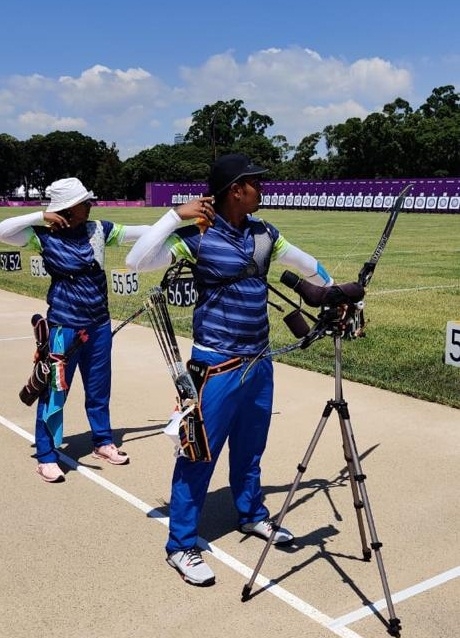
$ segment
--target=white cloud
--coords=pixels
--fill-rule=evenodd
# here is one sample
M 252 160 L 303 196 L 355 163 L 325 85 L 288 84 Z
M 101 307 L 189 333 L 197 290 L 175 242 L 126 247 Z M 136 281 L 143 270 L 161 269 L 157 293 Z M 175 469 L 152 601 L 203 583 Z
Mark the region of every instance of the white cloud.
M 87 126 L 87 122 L 83 118 L 63 117 L 56 117 L 47 113 L 29 111 L 18 115 L 18 121 L 22 128 L 29 131 L 30 135 L 57 130 L 67 131 L 74 130 L 81 131 L 84 135 L 84 130 Z
M 178 118 L 173 121 L 174 129 L 177 132 L 185 132 L 189 129 L 192 124 L 192 117 L 190 116 L 188 117 L 182 118 Z
M 272 117 L 276 125 L 267 131 L 269 135 L 284 134 L 291 144 L 297 144 L 304 136 L 351 117 L 365 117 L 369 112 L 381 110 L 382 106 L 398 97 L 409 99 L 412 89 L 411 72 L 380 58 L 359 59 L 351 63 L 337 58 L 324 58 L 308 48 L 291 47 L 286 49 L 272 48 L 255 52 L 240 63 L 231 51 L 212 56 L 199 67 L 181 66 L 179 86 L 172 86 L 143 68 L 114 69 L 98 64 L 85 70 L 77 77 L 66 76 L 52 78 L 37 74 L 25 77 L 15 75 L 0 81 L 0 112 L 5 132 L 24 140 L 34 133 L 44 133 L 56 130 L 78 130 L 108 144 L 115 142 L 123 159 L 158 143 L 173 143 L 174 133 L 186 131 L 190 124 L 192 112 L 220 100 L 241 99 L 248 110 L 254 110 Z
M 335 58 L 324 59 L 316 52 L 298 47 L 287 49 L 269 49 L 260 51 L 248 57 L 245 63 L 238 65 L 231 53 L 213 56 L 202 66 L 194 69 L 183 67 L 181 72 L 185 85 L 185 97 L 194 102 L 201 100 L 203 104 L 210 103 L 218 99 L 227 100 L 235 97 L 243 100 L 247 109 L 270 115 L 275 122 L 276 134 L 285 134 L 289 141 L 297 143 L 306 135 L 323 129 L 325 125 L 341 122 L 350 117 L 364 117 L 372 111 L 381 110 L 384 104 L 411 91 L 411 77 L 409 72 L 379 58 L 363 59 L 350 64 Z
M 56 91 L 66 104 L 76 104 L 82 108 L 105 108 L 109 106 L 113 109 L 121 108 L 147 101 L 152 105 L 163 106 L 167 104 L 170 89 L 159 80 L 146 71 L 140 68 L 123 71 L 117 69 L 113 70 L 101 65 L 97 65 L 83 72 L 80 77 L 74 78 L 67 76 L 60 77 L 56 86 Z

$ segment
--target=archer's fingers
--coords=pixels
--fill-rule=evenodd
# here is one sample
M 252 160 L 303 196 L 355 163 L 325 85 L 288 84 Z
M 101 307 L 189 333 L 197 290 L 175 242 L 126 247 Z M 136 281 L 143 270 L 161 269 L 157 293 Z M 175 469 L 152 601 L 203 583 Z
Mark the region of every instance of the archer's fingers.
M 202 218 L 209 223 L 210 226 L 214 225 L 215 216 L 215 212 L 213 207 L 214 199 L 210 197 L 199 198 L 200 206 L 200 211 L 198 216 Z

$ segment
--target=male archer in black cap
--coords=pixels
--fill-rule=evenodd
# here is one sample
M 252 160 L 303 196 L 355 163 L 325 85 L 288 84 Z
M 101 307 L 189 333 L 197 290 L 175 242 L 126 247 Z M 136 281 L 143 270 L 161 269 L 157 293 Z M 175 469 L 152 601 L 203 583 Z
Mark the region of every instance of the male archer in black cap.
M 229 447 L 229 479 L 240 531 L 267 539 L 271 536 L 273 525 L 263 499 L 260 481 L 260 461 L 266 445 L 272 411 L 273 389 L 273 368 L 270 356 L 259 357 L 268 350 L 269 336 L 267 274 L 270 262 L 276 260 L 299 271 L 311 282 L 319 286 L 332 285 L 332 279 L 316 259 L 288 242 L 273 225 L 252 217 L 260 205 L 262 185 L 259 179 L 267 170 L 254 164 L 243 154 L 230 154 L 219 157 L 212 167 L 209 179 L 209 196 L 196 199 L 170 210 L 136 242 L 127 257 L 127 266 L 139 271 L 158 269 L 184 257 L 191 263 L 198 295 L 193 317 L 193 344 L 191 358 L 195 365 L 207 367 L 206 379 L 201 391 L 201 408 L 212 461 L 193 461 L 181 455 L 177 458 L 172 483 L 169 536 L 166 546 L 167 560 L 187 582 L 197 585 L 212 585 L 215 581 L 214 573 L 204 561 L 197 546 L 199 520 L 215 464 L 227 439 Z M 287 544 L 293 540 L 293 534 L 280 527 L 273 538 L 274 544 Z M 198 223 L 181 226 L 181 222 L 192 220 Z M 257 364 L 250 366 L 251 361 L 259 356 Z

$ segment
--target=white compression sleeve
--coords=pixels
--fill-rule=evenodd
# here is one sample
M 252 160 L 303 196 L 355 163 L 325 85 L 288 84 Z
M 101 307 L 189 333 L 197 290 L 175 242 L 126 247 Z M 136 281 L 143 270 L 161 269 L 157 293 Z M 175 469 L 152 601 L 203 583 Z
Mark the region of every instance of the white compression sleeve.
M 143 234 L 149 230 L 151 226 L 147 225 L 125 225 L 123 228 L 123 232 L 122 243 L 132 243 L 139 239 Z
M 333 284 L 333 280 L 319 261 L 315 258 L 292 244 L 288 244 L 288 248 L 283 254 L 279 256 L 277 261 L 284 265 L 296 268 L 306 276 L 311 283 L 320 286 L 328 286 Z
M 8 218 L 0 222 L 0 241 L 6 243 L 18 246 L 25 246 L 31 238 L 33 231 L 31 227 L 34 225 L 44 225 L 44 215 L 43 211 L 38 211 L 14 217 Z
M 126 257 L 126 265 L 133 270 L 138 271 L 146 271 L 155 269 L 170 265 L 171 261 L 171 252 L 165 244 L 167 238 L 180 224 L 182 220 L 172 208 L 165 214 L 141 236 L 134 245 Z

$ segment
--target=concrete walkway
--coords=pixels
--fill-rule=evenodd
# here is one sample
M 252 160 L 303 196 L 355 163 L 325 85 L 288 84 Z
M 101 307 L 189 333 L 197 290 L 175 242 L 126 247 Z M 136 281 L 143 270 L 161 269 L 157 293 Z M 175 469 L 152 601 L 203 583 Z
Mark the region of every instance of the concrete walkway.
M 192 638 L 281 636 L 285 638 L 376 638 L 387 636 L 385 598 L 375 553 L 369 563 L 362 560 L 362 549 L 342 448 L 340 426 L 334 410 L 326 425 L 283 521 L 296 535 L 296 543 L 289 549 L 270 548 L 248 601 L 241 602 L 242 587 L 248 582 L 264 547 L 262 540 L 243 536 L 235 529 L 236 517 L 228 487 L 226 454 L 219 460 L 207 499 L 200 532 L 208 552 L 204 555 L 217 576 L 216 586 L 203 589 L 187 585 L 165 562 L 169 489 L 174 460 L 172 443 L 162 432 L 173 407 L 175 390 L 151 330 L 130 324 L 114 337 L 112 419 L 116 440 L 132 457 L 130 466 L 114 467 L 91 458 L 91 442 L 84 411 L 80 379 L 76 379 L 67 403 L 62 465 L 66 472 L 65 484 L 47 485 L 36 476 L 33 439 L 35 409 L 21 404 L 17 394 L 29 375 L 34 346 L 29 320 L 34 312 L 46 313 L 40 301 L 0 290 L 0 354 L 3 370 L 0 397 L 0 457 L 2 470 L 0 536 L 2 563 L 0 574 L 0 638 L 173 638 L 186 635 Z M 355 440 L 366 477 L 365 484 L 378 538 L 383 544 L 381 555 L 397 616 L 402 620 L 402 636 L 409 638 L 457 638 L 459 630 L 460 568 L 459 533 L 460 411 L 344 381 L 344 397 L 348 401 Z M 276 394 L 269 444 L 263 460 L 263 480 L 267 504 L 274 516 L 284 504 L 327 401 L 334 397 L 334 378 L 275 364 Z M 180 339 L 183 358 L 187 359 L 190 343 Z M 331 372 L 333 364 L 333 344 L 331 340 Z

